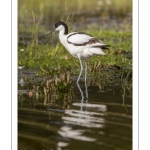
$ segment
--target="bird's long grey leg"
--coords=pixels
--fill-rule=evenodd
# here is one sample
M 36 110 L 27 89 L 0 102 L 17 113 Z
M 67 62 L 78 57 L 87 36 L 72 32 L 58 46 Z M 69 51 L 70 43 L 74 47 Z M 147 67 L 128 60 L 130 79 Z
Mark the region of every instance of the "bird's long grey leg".
M 83 70 L 83 67 L 82 62 L 80 56 L 78 56 L 80 64 L 80 72 L 76 83 L 78 84 L 80 78 Z
M 82 73 L 83 69 L 82 61 L 81 60 L 80 55 L 78 55 L 79 60 L 80 64 L 80 72 L 76 83 L 78 87 L 81 94 L 81 98 L 82 98 L 81 102 L 83 103 L 84 99 L 84 95 L 82 90 L 81 89 L 80 85 L 78 83 Z
M 87 74 L 87 62 L 85 62 L 85 82 L 86 84 Z
M 88 65 L 87 67 L 87 62 L 85 62 L 85 87 L 86 97 L 88 100 L 88 91 L 86 82 L 87 76 L 87 71 Z

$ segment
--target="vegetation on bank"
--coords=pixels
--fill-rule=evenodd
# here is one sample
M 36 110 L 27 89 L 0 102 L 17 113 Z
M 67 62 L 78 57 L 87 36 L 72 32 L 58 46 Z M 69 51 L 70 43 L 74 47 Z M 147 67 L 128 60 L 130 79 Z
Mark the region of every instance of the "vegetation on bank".
M 53 73 L 53 72 L 60 73 L 61 69 L 66 68 L 74 68 L 73 70 L 75 71 L 75 68 L 80 68 L 79 64 L 79 60 L 71 56 L 68 52 L 61 44 L 58 40 L 57 42 L 56 39 L 58 39 L 58 32 L 53 35 L 48 37 L 44 37 L 44 38 L 48 38 L 50 40 L 54 40 L 55 43 L 51 42 L 48 43 L 44 45 L 40 44 L 37 42 L 41 40 L 37 38 L 38 37 L 32 39 L 27 46 L 19 46 L 18 51 L 18 65 L 20 66 L 24 66 L 30 68 L 40 68 L 43 74 L 47 75 Z M 109 30 L 105 29 L 100 29 L 100 27 L 89 27 L 84 31 L 92 35 L 101 39 L 107 44 L 111 45 L 110 50 L 105 51 L 107 55 L 103 56 L 95 56 L 89 59 L 88 58 L 89 66 L 89 72 L 101 66 L 105 67 L 106 68 L 111 66 L 112 65 L 116 65 L 122 67 L 126 67 L 131 68 L 132 66 L 132 60 L 130 54 L 131 51 L 132 53 L 132 35 L 131 28 L 124 31 L 121 31 L 117 32 L 113 29 Z

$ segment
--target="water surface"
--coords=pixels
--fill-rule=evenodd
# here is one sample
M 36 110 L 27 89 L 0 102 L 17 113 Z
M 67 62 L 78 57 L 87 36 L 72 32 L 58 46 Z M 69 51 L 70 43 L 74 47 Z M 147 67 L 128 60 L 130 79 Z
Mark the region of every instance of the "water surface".
M 92 150 L 90 149 L 98 150 L 102 149 L 103 150 L 131 150 L 132 148 L 132 93 L 128 84 L 121 84 L 120 82 L 97 84 L 97 82 L 92 82 L 87 84 L 87 90 L 83 81 L 79 83 L 80 90 L 74 81 L 73 85 L 71 87 L 71 92 L 62 94 L 58 94 L 44 95 L 43 91 L 39 92 L 39 94 L 30 92 L 32 86 L 31 82 L 23 86 L 22 87 L 19 83 L 18 87 L 18 150 L 86 150 Z

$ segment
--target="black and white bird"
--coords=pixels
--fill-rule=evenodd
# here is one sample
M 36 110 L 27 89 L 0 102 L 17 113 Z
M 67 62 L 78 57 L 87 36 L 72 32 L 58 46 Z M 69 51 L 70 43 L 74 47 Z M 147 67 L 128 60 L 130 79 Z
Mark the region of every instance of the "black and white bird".
M 55 24 L 55 30 L 54 30 L 51 32 L 49 34 L 55 31 L 59 31 L 59 37 L 60 41 L 65 48 L 67 49 L 70 54 L 76 58 L 78 58 L 80 63 L 80 72 L 76 83 L 78 84 L 80 78 L 83 70 L 82 59 L 86 59 L 94 55 L 105 55 L 103 49 L 108 49 L 109 45 L 104 44 L 101 40 L 83 32 L 73 32 L 68 34 L 68 27 L 65 22 L 59 21 L 56 23 Z M 85 81 L 86 83 L 87 69 L 87 61 L 85 64 Z

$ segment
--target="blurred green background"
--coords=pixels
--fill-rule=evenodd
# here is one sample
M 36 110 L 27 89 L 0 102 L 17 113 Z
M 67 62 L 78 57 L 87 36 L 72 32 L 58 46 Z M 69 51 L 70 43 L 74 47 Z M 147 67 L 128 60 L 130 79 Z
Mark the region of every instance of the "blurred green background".
M 132 14 L 132 0 L 81 0 L 18 0 L 18 30 L 24 31 L 31 26 L 31 25 L 36 24 L 36 25 L 41 24 L 40 30 L 48 29 L 56 22 L 60 20 L 62 20 L 69 24 L 70 23 L 75 22 L 79 24 L 84 23 L 87 18 L 95 18 L 108 19 L 113 18 L 122 19 L 128 15 Z

